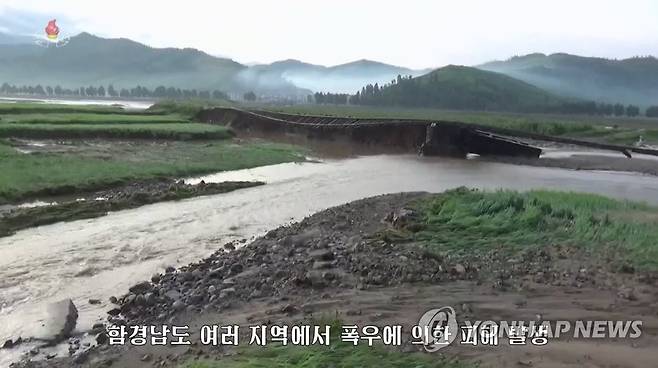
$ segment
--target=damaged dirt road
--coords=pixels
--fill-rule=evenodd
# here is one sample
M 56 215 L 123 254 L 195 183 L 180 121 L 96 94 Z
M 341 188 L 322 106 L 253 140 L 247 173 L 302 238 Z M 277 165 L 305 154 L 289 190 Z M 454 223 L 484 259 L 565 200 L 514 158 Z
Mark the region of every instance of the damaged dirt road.
M 518 251 L 514 256 L 494 244 L 487 252 L 471 251 L 452 253 L 435 252 L 424 246 L 413 235 L 422 230 L 423 219 L 416 208 L 432 199 L 432 194 L 409 193 L 373 197 L 323 211 L 294 224 L 276 229 L 238 250 L 231 243 L 204 260 L 154 277 L 131 288 L 129 293 L 119 298 L 108 319 L 111 324 L 189 325 L 191 346 L 98 346 L 87 349 L 73 346 L 72 356 L 44 361 L 23 361 L 18 367 L 142 367 L 146 366 L 177 367 L 199 360 L 233 361 L 249 352 L 235 347 L 204 346 L 198 342 L 201 325 L 241 325 L 246 334 L 250 325 L 311 323 L 336 319 L 343 325 L 402 325 L 402 346 L 391 348 L 406 354 L 426 354 L 419 345 L 410 344 L 411 328 L 427 310 L 447 306 L 455 307 L 458 321 L 471 321 L 642 320 L 642 336 L 636 339 L 573 339 L 566 334 L 557 339 L 550 339 L 545 346 L 510 346 L 504 338 L 497 347 L 461 345 L 456 342 L 434 354 L 488 367 L 650 367 L 658 360 L 658 290 L 655 273 L 636 270 L 613 256 L 593 257 L 588 251 L 560 243 Z M 104 332 L 96 331 L 103 343 Z M 245 336 L 240 341 L 246 344 L 250 337 Z

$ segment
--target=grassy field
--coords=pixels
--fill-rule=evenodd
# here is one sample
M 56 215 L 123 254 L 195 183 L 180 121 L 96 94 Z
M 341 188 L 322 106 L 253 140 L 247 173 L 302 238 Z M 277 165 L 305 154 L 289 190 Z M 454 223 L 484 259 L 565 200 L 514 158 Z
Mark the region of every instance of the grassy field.
M 238 355 L 230 356 L 214 362 L 208 361 L 189 362 L 179 366 L 179 368 L 306 368 L 315 368 L 334 367 L 341 368 L 364 367 L 395 368 L 459 368 L 476 367 L 473 365 L 450 360 L 441 356 L 428 354 L 395 352 L 376 346 L 370 347 L 362 345 L 356 346 L 341 342 L 337 342 L 328 347 L 281 346 L 273 347 L 253 347 L 242 349 Z
M 595 195 L 545 191 L 533 191 L 522 193 L 510 191 L 482 192 L 462 188 L 437 195 L 430 201 L 419 206 L 424 216 L 422 230 L 413 236 L 432 250 L 466 255 L 500 246 L 511 250 L 549 245 L 567 245 L 583 249 L 594 255 L 610 255 L 617 256 L 640 269 L 658 270 L 658 208 L 638 203 L 618 201 Z
M 173 140 L 224 139 L 232 137 L 231 131 L 227 127 L 197 123 L 138 123 L 125 124 L 119 123 L 89 124 L 47 123 L 31 123 L 21 124 L 0 122 L 0 137 L 13 137 L 42 139 L 53 138 L 111 138 L 134 139 L 168 139 Z
M 109 107 L 69 106 L 20 103 L 22 104 L 6 104 L 10 107 L 0 105 L 0 137 L 13 137 L 42 139 L 53 138 L 110 138 L 133 139 L 167 139 L 171 140 L 216 139 L 225 139 L 233 136 L 226 127 L 189 122 L 189 117 L 177 113 L 137 112 L 128 112 Z
M 646 143 L 658 144 L 658 119 L 642 118 L 578 116 L 566 115 L 528 114 L 489 112 L 479 112 L 444 110 L 421 108 L 393 108 L 331 105 L 299 105 L 282 107 L 262 106 L 251 106 L 278 112 L 310 115 L 331 116 L 343 116 L 361 118 L 392 118 L 434 120 L 455 121 L 519 130 L 535 133 L 577 138 L 591 139 L 610 143 L 623 144 L 633 144 L 642 136 Z
M 291 146 L 262 142 L 254 142 L 239 144 L 228 141 L 204 142 L 206 143 L 141 141 L 135 142 L 100 142 L 89 144 L 72 143 L 69 152 L 24 154 L 5 143 L 0 143 L 0 181 L 0 202 L 20 200 L 35 194 L 64 194 L 103 188 L 133 180 L 142 180 L 160 177 L 176 177 L 209 172 L 247 168 L 283 162 L 302 161 L 304 157 L 298 149 Z
M 23 113 L 19 114 L 4 114 L 0 115 L 0 123 L 40 124 L 156 124 L 179 123 L 189 123 L 189 119 L 173 114 L 118 114 L 88 113 Z

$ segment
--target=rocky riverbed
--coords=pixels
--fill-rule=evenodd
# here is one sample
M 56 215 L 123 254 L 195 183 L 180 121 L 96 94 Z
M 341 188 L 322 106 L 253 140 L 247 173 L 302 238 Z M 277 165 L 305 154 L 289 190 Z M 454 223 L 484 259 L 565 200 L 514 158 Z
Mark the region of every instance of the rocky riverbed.
M 457 255 L 431 252 L 408 236 L 423 228 L 421 214 L 414 208 L 429 197 L 427 193 L 406 193 L 369 198 L 320 212 L 299 222 L 273 230 L 249 244 L 229 243 L 202 261 L 176 269 L 171 268 L 131 287 L 123 296 L 108 296 L 114 307 L 108 311 L 108 324 L 119 325 L 203 324 L 219 320 L 240 323 L 259 321 L 293 322 L 324 313 L 340 315 L 347 321 L 356 320 L 370 322 L 387 321 L 410 324 L 423 312 L 422 308 L 438 307 L 447 303 L 459 306 L 462 312 L 475 318 L 516 317 L 520 314 L 534 316 L 559 311 L 561 319 L 582 318 L 592 311 L 597 311 L 599 319 L 615 316 L 621 311 L 639 316 L 649 325 L 649 335 L 630 356 L 627 366 L 656 354 L 650 347 L 657 342 L 651 328 L 658 326 L 655 311 L 658 299 L 655 275 L 637 272 L 630 266 L 620 265 L 612 259 L 590 257 L 585 253 L 564 245 L 524 250 L 512 256 L 492 246 L 491 251 Z M 144 366 L 145 362 L 158 366 L 177 366 L 179 361 L 201 357 L 221 357 L 225 350 L 208 348 L 196 343 L 185 349 L 146 347 L 108 346 L 105 325 L 98 325 L 92 333 L 96 342 L 87 348 L 77 339 L 71 340 L 70 356 L 41 360 L 28 356 L 15 367 L 119 366 L 124 367 Z M 560 345 L 552 351 L 535 352 L 535 356 L 520 358 L 517 353 L 506 352 L 505 364 L 513 364 L 549 354 L 558 354 L 565 347 Z M 589 342 L 579 354 L 585 356 L 600 348 Z M 475 357 L 480 360 L 495 355 L 490 351 L 482 351 Z M 455 356 L 475 359 L 463 350 L 455 349 Z M 568 366 L 574 359 L 568 359 L 554 366 Z M 549 302 L 557 305 L 548 309 Z

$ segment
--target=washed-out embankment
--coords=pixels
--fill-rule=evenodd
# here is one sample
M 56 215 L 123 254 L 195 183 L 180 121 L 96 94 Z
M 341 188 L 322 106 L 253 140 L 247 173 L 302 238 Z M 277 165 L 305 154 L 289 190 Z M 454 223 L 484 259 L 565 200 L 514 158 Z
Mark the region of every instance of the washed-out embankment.
M 296 142 L 302 139 L 307 143 L 327 143 L 335 146 L 348 145 L 354 149 L 376 153 L 402 153 L 417 152 L 419 147 L 425 142 L 426 136 L 427 124 L 421 123 L 404 124 L 395 122 L 388 124 L 387 129 L 382 129 L 381 125 L 367 120 L 361 120 L 343 118 L 327 119 L 320 121 L 309 119 L 294 121 L 287 115 L 268 112 L 252 112 L 229 108 L 214 108 L 201 111 L 195 118 L 201 121 L 209 123 L 226 125 L 243 135 L 253 135 Z
M 610 150 L 620 152 L 629 157 L 634 153 L 658 156 L 658 150 L 638 147 L 615 145 L 562 137 L 557 137 L 534 133 L 451 121 L 437 121 L 406 119 L 370 119 L 298 115 L 261 111 L 250 111 L 231 108 L 214 108 L 201 111 L 195 118 L 203 122 L 227 125 L 239 132 L 255 134 L 304 137 L 308 140 L 352 144 L 381 153 L 394 151 L 399 152 L 418 152 L 428 155 L 464 156 L 470 152 L 484 156 L 538 158 L 543 150 L 514 139 L 519 138 L 579 146 L 602 150 Z

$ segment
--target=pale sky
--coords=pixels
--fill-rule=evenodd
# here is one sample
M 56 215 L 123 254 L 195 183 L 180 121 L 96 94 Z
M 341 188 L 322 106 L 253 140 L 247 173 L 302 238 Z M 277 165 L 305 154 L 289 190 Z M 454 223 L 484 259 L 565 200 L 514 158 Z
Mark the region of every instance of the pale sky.
M 617 1 L 595 0 L 488 0 L 435 1 L 427 0 L 390 1 L 386 0 L 180 0 L 176 1 L 154 0 L 0 0 L 0 31 L 20 33 L 40 33 L 50 18 L 57 18 L 62 34 L 73 34 L 83 30 L 104 37 L 125 37 L 156 47 L 193 47 L 214 55 L 229 57 L 240 62 L 269 62 L 291 58 L 322 65 L 333 65 L 365 58 L 413 68 L 437 67 L 449 64 L 473 65 L 492 60 L 534 52 L 552 53 L 565 52 L 587 56 L 623 58 L 639 55 L 658 55 L 658 0 L 631 0 Z

